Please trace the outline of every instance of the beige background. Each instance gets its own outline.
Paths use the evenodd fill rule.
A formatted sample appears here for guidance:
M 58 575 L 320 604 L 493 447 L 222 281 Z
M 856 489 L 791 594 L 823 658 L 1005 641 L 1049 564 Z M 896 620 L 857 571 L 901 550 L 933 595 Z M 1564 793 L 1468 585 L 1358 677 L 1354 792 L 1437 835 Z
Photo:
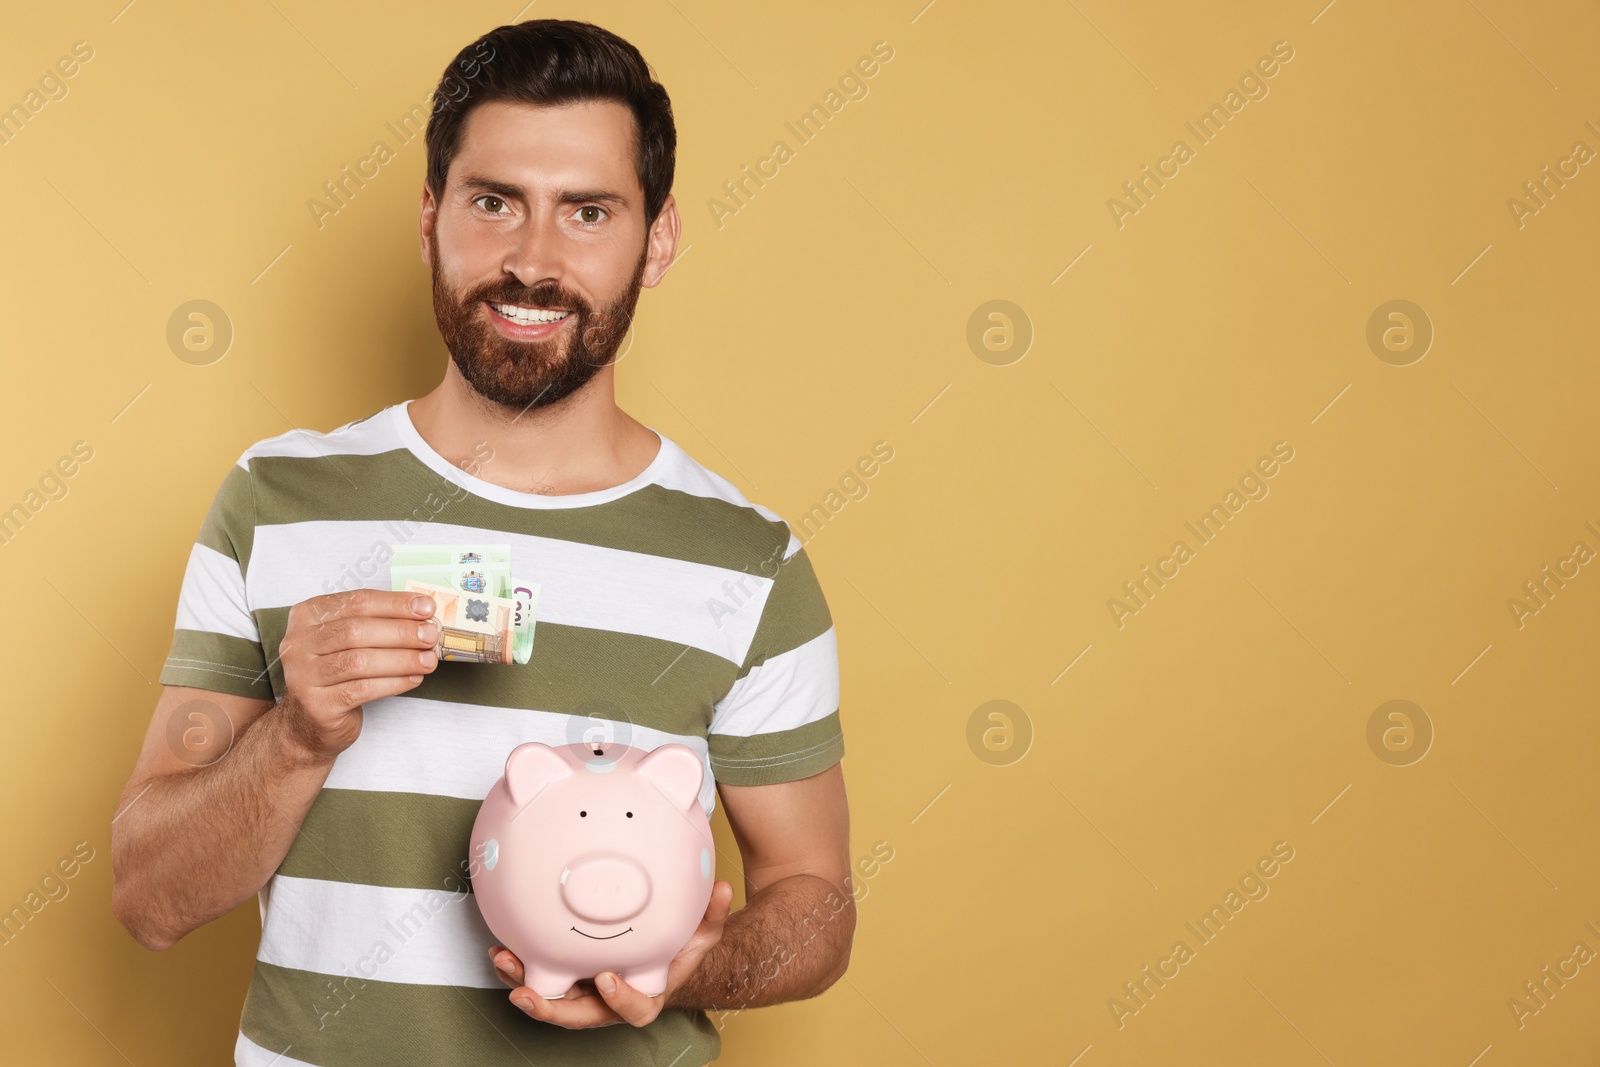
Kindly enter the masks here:
M 840 631 L 854 854 L 893 849 L 865 885 L 853 968 L 822 998 L 727 1019 L 723 1063 L 1580 1065 L 1600 1053 L 1600 964 L 1592 961 L 1520 1026 L 1507 1002 L 1584 944 L 1600 952 L 1595 761 L 1600 566 L 1586 565 L 1520 627 L 1506 602 L 1581 542 L 1600 552 L 1593 327 L 1600 165 L 1591 161 L 1520 228 L 1507 202 L 1581 142 L 1600 150 L 1599 15 L 1592 4 L 1498 1 L 977 5 L 949 0 L 791 6 L 655 0 L 611 5 L 537 3 L 524 16 L 590 17 L 636 42 L 670 90 L 678 117 L 683 256 L 643 309 L 619 378 L 621 403 L 777 512 L 797 521 L 882 439 L 895 456 L 808 541 Z M 5 672 L 0 906 L 17 904 L 79 840 L 96 856 L 0 954 L 0 1032 L 16 1063 L 141 1064 L 227 1061 L 259 931 L 253 902 L 159 956 L 141 950 L 110 917 L 109 822 L 155 699 L 188 548 L 219 479 L 245 445 L 297 425 L 325 430 L 430 387 L 444 367 L 414 234 L 424 155 L 416 140 L 319 230 L 306 203 L 428 92 L 457 48 L 519 13 L 513 5 L 108 2 L 10 9 L 0 41 L 0 106 L 18 101 L 80 40 L 95 54 L 0 152 L 6 376 L 0 509 L 19 502 L 78 440 L 94 455 L 0 552 Z M 1120 229 L 1106 204 L 1282 40 L 1294 59 Z M 1295 457 L 1123 627 L 1106 606 L 1280 440 Z M 173 309 L 195 298 L 219 304 L 236 332 L 226 356 L 206 367 L 179 361 L 164 337 Z M 1416 303 L 1436 333 L 1424 359 L 1395 367 L 1367 346 L 1368 317 L 1397 298 Z M 968 318 L 991 299 L 1017 304 L 1035 334 L 1023 358 L 997 367 L 967 347 Z M 799 147 L 786 129 L 880 40 L 895 54 L 813 142 Z M 1186 931 L 1279 841 L 1295 851 L 1212 945 Z M 782 138 L 795 156 L 720 229 L 707 202 Z M 1396 698 L 1420 706 L 1435 736 L 1420 750 L 1369 748 L 1368 719 Z M 1182 938 L 1196 955 L 1120 1028 L 1107 1003 Z M 969 747 L 969 719 L 989 700 L 1012 701 L 1010 748 Z

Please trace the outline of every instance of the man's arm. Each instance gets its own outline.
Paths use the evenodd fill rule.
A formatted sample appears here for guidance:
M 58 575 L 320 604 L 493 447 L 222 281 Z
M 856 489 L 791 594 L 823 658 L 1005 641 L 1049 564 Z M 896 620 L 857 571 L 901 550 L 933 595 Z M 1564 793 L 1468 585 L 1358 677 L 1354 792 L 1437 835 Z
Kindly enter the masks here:
M 794 782 L 754 786 L 718 785 L 719 794 L 745 864 L 746 906 L 728 916 L 721 939 L 702 957 L 699 967 L 667 995 L 668 1006 L 706 1010 L 743 1009 L 808 998 L 820 994 L 840 978 L 847 969 L 857 915 L 848 877 L 850 872 L 848 809 L 841 763 L 823 772 Z
M 112 821 L 113 913 L 143 946 L 161 951 L 200 925 L 225 914 L 260 890 L 280 865 L 338 755 L 360 735 L 364 702 L 409 691 L 437 667 L 433 600 L 408 593 L 361 589 L 311 598 L 292 607 L 280 652 L 287 693 L 280 703 L 179 686 L 167 686 L 160 697 L 139 758 Z
M 113 913 L 143 947 L 162 951 L 199 926 L 225 914 L 257 892 L 281 862 L 332 764 L 317 760 L 297 742 L 281 704 L 188 687 L 165 686 L 157 704 L 139 759 L 122 795 L 112 827 Z M 168 743 L 175 737 L 187 760 Z

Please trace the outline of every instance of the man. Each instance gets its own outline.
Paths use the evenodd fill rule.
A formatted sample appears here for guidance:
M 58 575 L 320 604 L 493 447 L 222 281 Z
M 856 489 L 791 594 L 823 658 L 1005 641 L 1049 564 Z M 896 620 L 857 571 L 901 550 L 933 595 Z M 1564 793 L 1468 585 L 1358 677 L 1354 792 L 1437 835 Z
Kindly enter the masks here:
M 675 257 L 680 223 L 670 191 L 676 137 L 668 98 L 632 44 L 585 22 L 541 20 L 497 28 L 460 54 L 436 94 L 420 220 L 421 256 L 432 272 L 435 313 L 451 359 L 437 389 L 326 433 L 297 430 L 250 446 L 223 481 L 187 563 L 162 696 L 113 825 L 114 912 L 140 943 L 159 951 L 259 892 L 263 932 L 235 1051 L 238 1065 L 565 1064 L 701 1064 L 717 1058 L 726 1011 L 817 995 L 844 973 L 854 930 L 835 630 L 809 559 L 789 526 L 614 403 L 614 362 L 642 287 L 656 287 Z M 560 745 L 594 737 L 644 747 L 679 741 L 701 753 L 708 772 L 701 800 L 709 815 L 719 794 L 740 851 L 748 904 L 730 915 L 732 883 L 718 880 L 699 930 L 671 964 L 666 992 L 652 999 L 605 972 L 548 1001 L 522 984 L 522 962 L 494 943 L 467 889 L 470 824 L 513 746 L 532 739 Z M 389 547 L 405 543 L 511 543 L 517 574 L 541 584 L 532 660 L 524 665 L 436 663 L 431 599 L 389 591 Z

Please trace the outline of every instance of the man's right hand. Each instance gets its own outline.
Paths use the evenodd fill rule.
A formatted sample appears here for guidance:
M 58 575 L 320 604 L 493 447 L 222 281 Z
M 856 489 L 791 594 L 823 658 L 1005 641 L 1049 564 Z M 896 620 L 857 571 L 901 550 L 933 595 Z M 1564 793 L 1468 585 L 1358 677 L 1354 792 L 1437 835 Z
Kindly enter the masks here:
M 318 596 L 292 606 L 280 650 L 286 690 L 283 709 L 301 746 L 315 759 L 330 759 L 351 745 L 361 731 L 363 703 L 411 690 L 436 668 L 437 627 L 429 622 L 436 610 L 433 599 L 417 593 L 364 589 Z

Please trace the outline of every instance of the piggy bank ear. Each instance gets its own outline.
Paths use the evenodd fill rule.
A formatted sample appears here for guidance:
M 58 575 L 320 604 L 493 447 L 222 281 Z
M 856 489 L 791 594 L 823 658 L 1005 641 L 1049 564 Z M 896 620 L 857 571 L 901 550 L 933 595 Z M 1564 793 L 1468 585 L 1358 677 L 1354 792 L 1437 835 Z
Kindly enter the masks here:
M 517 746 L 508 757 L 505 769 L 505 782 L 512 801 L 520 808 L 532 801 L 549 784 L 572 773 L 570 766 L 553 748 L 537 742 L 530 742 Z
M 639 764 L 637 772 L 653 784 L 680 810 L 687 810 L 698 801 L 704 770 L 701 760 L 694 751 L 680 744 L 666 744 L 651 751 Z

